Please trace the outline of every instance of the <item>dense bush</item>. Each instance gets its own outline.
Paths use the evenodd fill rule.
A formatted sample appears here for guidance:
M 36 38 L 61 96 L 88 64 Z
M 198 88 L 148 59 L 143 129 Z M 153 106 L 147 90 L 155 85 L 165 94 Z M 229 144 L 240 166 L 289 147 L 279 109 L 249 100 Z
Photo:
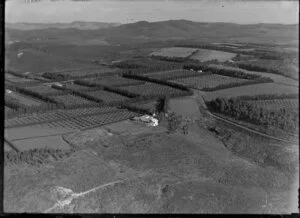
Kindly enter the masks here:
M 68 157 L 76 150 L 72 149 L 68 150 L 53 149 L 41 148 L 37 149 L 38 148 L 19 152 L 12 150 L 4 153 L 4 164 L 12 163 L 15 164 L 22 164 L 24 163 L 32 165 L 38 165 L 48 163 L 54 161 L 52 160 L 57 160 Z
M 216 112 L 219 112 L 237 119 L 247 121 L 254 124 L 261 125 L 268 127 L 274 126 L 274 127 L 291 132 L 297 131 L 297 126 L 299 122 L 299 118 L 298 113 L 292 113 L 291 111 L 287 112 L 287 110 L 283 109 L 278 110 L 274 109 L 274 110 L 265 109 L 238 98 L 232 98 L 228 99 L 224 98 L 218 98 L 214 100 L 207 103 L 210 109 Z

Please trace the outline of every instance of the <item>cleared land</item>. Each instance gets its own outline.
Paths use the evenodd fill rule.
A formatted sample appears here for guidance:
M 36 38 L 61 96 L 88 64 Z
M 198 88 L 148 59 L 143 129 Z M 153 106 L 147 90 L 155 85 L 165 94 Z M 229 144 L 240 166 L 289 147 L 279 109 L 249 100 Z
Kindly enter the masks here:
M 279 94 L 277 95 L 284 94 L 297 94 L 298 90 L 293 87 L 281 84 L 273 83 L 264 83 L 262 84 L 247 85 L 245 86 L 237 87 L 214 91 L 205 93 L 204 98 L 208 101 L 212 100 L 219 97 L 225 97 L 227 98 L 241 96 L 245 95 L 249 96 L 253 95 L 270 94 Z
M 38 148 L 59 149 L 63 150 L 67 150 L 71 149 L 70 145 L 63 140 L 61 136 L 49 136 L 45 137 L 32 138 L 28 139 L 18 140 L 13 141 L 14 144 L 18 150 L 23 151 Z
M 197 76 L 191 77 L 183 78 L 172 80 L 169 81 L 174 82 L 186 85 L 193 88 L 199 89 L 208 88 L 212 88 L 216 87 L 220 85 L 224 85 L 234 83 L 238 83 L 247 81 L 249 80 L 225 76 L 221 75 L 212 74 L 210 75 Z
M 230 60 L 237 55 L 234 53 L 219 51 L 215 50 L 203 49 L 198 49 L 198 51 L 189 58 L 193 59 L 198 60 L 202 62 L 213 60 L 215 60 L 215 59 L 221 62 L 224 62 Z
M 181 90 L 170 87 L 148 82 L 144 84 L 146 85 L 129 86 L 125 87 L 121 87 L 121 89 L 128 91 L 132 93 L 137 94 L 144 96 L 156 95 L 160 95 L 175 94 L 183 92 Z
M 23 105 L 31 107 L 29 106 L 38 106 L 42 104 L 43 102 L 37 99 L 27 96 L 23 95 L 19 93 L 14 92 L 12 93 L 7 94 L 9 93 L 4 94 L 14 99 L 16 99 L 17 102 Z
M 192 48 L 176 47 L 173 47 L 169 48 L 163 48 L 157 51 L 152 52 L 150 55 L 152 56 L 156 56 L 173 57 L 178 57 L 185 58 L 193 54 L 193 52 L 195 52 L 199 49 Z

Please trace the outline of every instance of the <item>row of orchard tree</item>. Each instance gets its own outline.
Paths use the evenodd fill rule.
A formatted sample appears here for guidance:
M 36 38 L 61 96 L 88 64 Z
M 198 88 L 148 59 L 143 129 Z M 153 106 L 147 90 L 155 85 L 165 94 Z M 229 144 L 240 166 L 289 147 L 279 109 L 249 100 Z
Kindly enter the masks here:
M 299 118 L 297 110 L 287 110 L 283 108 L 281 109 L 271 109 L 273 110 L 263 108 L 256 105 L 252 103 L 236 98 L 218 98 L 208 103 L 209 107 L 214 111 L 219 112 L 223 114 L 228 115 L 237 119 L 248 121 L 254 124 L 261 125 L 268 127 L 272 126 L 286 131 L 293 132 L 297 131 L 299 120 Z

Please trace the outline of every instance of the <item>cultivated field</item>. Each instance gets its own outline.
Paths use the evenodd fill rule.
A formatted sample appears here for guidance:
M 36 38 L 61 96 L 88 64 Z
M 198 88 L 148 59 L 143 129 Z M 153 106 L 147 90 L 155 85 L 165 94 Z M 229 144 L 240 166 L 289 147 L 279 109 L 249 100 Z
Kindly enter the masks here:
M 144 85 L 130 86 L 125 87 L 121 87 L 121 89 L 128 91 L 132 93 L 137 94 L 144 96 L 157 95 L 162 95 L 175 94 L 183 92 L 181 90 L 170 87 L 148 82 Z
M 95 102 L 87 100 L 87 99 L 71 94 L 65 94 L 67 95 L 62 95 L 50 97 L 57 102 L 64 104 L 66 106 L 80 105 L 85 104 L 90 104 L 95 103 Z
M 156 56 L 173 57 L 178 57 L 185 58 L 191 55 L 199 49 L 192 48 L 176 47 L 171 47 L 169 48 L 163 48 L 157 51 L 155 51 L 150 54 L 152 56 Z
M 92 97 L 96 99 L 98 99 L 105 102 L 111 102 L 122 101 L 128 99 L 127 97 L 111 92 L 110 92 L 103 90 L 95 90 L 97 91 L 93 91 L 85 92 L 84 94 Z
M 243 79 L 242 79 L 231 77 L 220 75 L 213 74 L 209 75 L 198 76 L 183 78 L 172 80 L 169 81 L 174 82 L 186 85 L 187 86 L 198 89 L 208 88 L 212 88 L 216 87 L 220 85 L 224 85 L 234 83 L 241 83 L 249 80 Z
M 293 79 L 280 75 L 270 73 L 262 72 L 258 72 L 250 71 L 234 67 L 221 65 L 214 64 L 210 64 L 209 66 L 218 67 L 216 68 L 225 69 L 231 69 L 235 70 L 237 69 L 240 71 L 242 71 L 248 74 L 252 74 L 271 78 L 275 83 L 279 83 L 294 86 L 299 86 L 299 81 Z
M 118 71 L 118 68 L 114 68 L 102 67 L 100 68 L 80 69 L 78 69 L 58 72 L 54 72 L 51 74 L 61 75 L 66 76 L 72 78 L 82 78 L 92 76 L 97 76 L 108 73 L 113 73 Z
M 70 145 L 66 142 L 63 140 L 61 136 L 48 136 L 46 137 L 31 138 L 29 139 L 17 140 L 13 141 L 14 144 L 18 150 L 22 151 L 29 150 L 37 148 L 37 149 L 41 148 L 56 149 L 67 150 L 71 149 Z
M 13 92 L 12 93 L 8 93 L 4 94 L 14 99 L 16 99 L 17 102 L 25 106 L 38 106 L 42 104 L 43 102 L 37 99 L 27 96 L 21 94 L 19 93 Z
M 189 58 L 193 59 L 198 60 L 202 62 L 213 60 L 215 60 L 215 59 L 221 62 L 224 62 L 230 60 L 237 55 L 234 53 L 219 51 L 215 50 L 203 49 L 198 49 L 198 51 Z
M 153 78 L 162 80 L 166 80 L 174 78 L 195 76 L 196 75 L 201 75 L 201 73 L 196 72 L 183 69 L 179 69 L 175 70 L 170 70 L 157 72 L 153 73 L 147 73 L 142 75 L 146 76 L 150 78 Z
M 97 126 L 101 126 L 107 124 L 116 122 L 132 118 L 139 115 L 138 113 L 133 112 L 125 110 L 118 110 L 120 111 L 110 113 L 100 114 L 88 116 L 78 117 L 74 117 L 66 120 L 60 121 L 50 122 L 43 125 L 44 126 L 51 128 L 69 128 L 75 130 L 80 130 L 88 128 L 92 128 Z
M 249 96 L 267 94 L 279 94 L 277 95 L 284 94 L 297 94 L 298 90 L 293 87 L 285 85 L 274 83 L 265 83 L 261 84 L 247 85 L 245 86 L 237 87 L 214 91 L 212 92 L 207 92 L 204 96 L 207 101 L 209 101 L 219 97 L 225 97 L 227 98 L 241 96 L 245 96 L 243 95 Z
M 93 83 L 94 84 L 98 85 L 115 86 L 120 86 L 137 85 L 144 84 L 145 82 L 143 81 L 131 79 L 125 78 L 118 76 L 113 76 L 113 77 L 95 78 L 88 79 L 88 81 Z
M 36 124 L 44 122 L 48 122 L 56 120 L 61 120 L 68 119 L 72 117 L 76 117 L 95 114 L 106 113 L 115 112 L 120 110 L 114 107 L 92 107 L 90 108 L 82 108 L 67 110 L 57 110 L 41 113 L 30 115 L 24 115 L 20 117 L 17 117 L 9 119 L 5 119 L 5 128 L 18 127 L 16 126 L 29 125 Z
M 299 100 L 297 99 L 275 99 L 273 100 L 255 100 L 247 101 L 250 103 L 254 105 L 265 109 L 272 110 L 279 110 L 284 108 L 285 109 L 294 111 L 298 111 L 299 109 Z
M 76 84 L 67 84 L 66 83 L 65 88 L 68 89 L 76 91 L 81 91 L 90 90 L 91 88 L 92 87 Z M 96 88 L 94 89 L 98 89 L 100 88 Z
M 42 85 L 38 85 L 40 86 L 27 87 L 26 89 L 30 91 L 35 92 L 39 94 L 46 95 L 46 96 L 48 95 L 52 95 L 63 94 L 64 92 L 60 90 L 52 88 L 48 86 Z

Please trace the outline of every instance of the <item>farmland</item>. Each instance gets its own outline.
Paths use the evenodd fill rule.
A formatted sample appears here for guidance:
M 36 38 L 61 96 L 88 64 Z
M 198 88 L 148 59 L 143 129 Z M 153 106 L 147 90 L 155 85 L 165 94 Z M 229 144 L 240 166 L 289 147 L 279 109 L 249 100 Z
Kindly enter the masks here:
M 196 76 L 184 78 L 174 79 L 176 80 L 171 80 L 169 81 L 179 83 L 181 84 L 198 89 L 208 88 L 212 88 L 216 87 L 220 85 L 223 85 L 235 83 L 241 83 L 249 80 L 243 79 L 242 79 L 225 76 L 213 74 L 209 75 L 206 75 Z
M 176 78 L 181 78 L 194 76 L 199 75 L 201 75 L 201 73 L 183 69 L 177 69 L 173 70 L 161 71 L 153 73 L 147 73 L 142 75 L 146 76 L 150 78 L 153 78 L 161 80 L 166 80 Z
M 190 57 L 192 59 L 198 60 L 202 62 L 213 60 L 217 60 L 220 62 L 224 62 L 232 59 L 232 58 L 236 56 L 236 54 L 234 53 L 219 51 L 215 50 L 203 49 L 198 49 L 197 52 Z
M 125 110 L 124 110 L 119 111 L 110 113 L 100 114 L 88 116 L 78 117 L 74 117 L 67 120 L 51 122 L 44 124 L 43 125 L 43 126 L 51 128 L 68 128 L 76 130 L 79 129 L 85 129 L 103 125 L 120 121 L 128 119 L 140 115 L 137 113 Z
M 86 95 L 99 100 L 101 101 L 108 102 L 115 102 L 122 101 L 128 99 L 127 97 L 111 92 L 110 92 L 103 90 L 98 90 L 94 91 L 90 91 L 83 93 Z
M 117 87 L 120 86 L 137 85 L 143 84 L 146 82 L 142 81 L 136 80 L 124 78 L 119 76 L 113 76 L 113 77 L 95 78 L 88 79 L 87 81 L 91 82 L 93 84 L 98 85 L 113 86 Z
M 38 86 L 26 87 L 25 89 L 39 94 L 49 96 L 49 95 L 53 95 L 64 94 L 64 92 L 60 90 L 52 88 L 48 86 L 44 85 L 40 85 Z
M 118 109 L 114 107 L 92 107 L 90 108 L 83 108 L 64 110 L 57 110 L 41 113 L 30 115 L 26 115 L 9 119 L 5 119 L 5 127 L 8 128 L 26 125 L 30 125 L 35 124 L 47 122 L 58 120 L 68 119 L 72 117 L 76 117 L 80 116 L 96 114 L 114 112 L 118 111 Z
M 225 97 L 227 98 L 247 95 L 251 96 L 255 95 L 268 94 L 279 94 L 277 95 L 284 94 L 297 94 L 298 90 L 293 87 L 281 84 L 273 83 L 263 83 L 265 84 L 260 84 L 248 85 L 240 87 L 229 88 L 227 89 L 221 90 L 205 93 L 204 98 L 209 101 L 216 98 L 221 97 Z
M 181 90 L 166 86 L 161 85 L 154 83 L 147 82 L 145 85 L 141 85 L 131 86 L 121 87 L 120 89 L 131 92 L 131 93 L 140 95 L 145 96 L 155 96 L 166 95 L 179 94 L 183 92 Z
M 163 48 L 157 51 L 152 52 L 150 55 L 153 56 L 173 57 L 187 58 L 188 57 L 193 54 L 193 53 L 197 51 L 197 49 L 191 48 L 175 47 L 171 47 L 169 48 Z
M 86 104 L 91 104 L 96 102 L 94 102 L 90 101 L 81 97 L 73 95 L 74 94 L 65 94 L 67 95 L 62 95 L 54 96 L 50 97 L 56 102 L 64 104 L 66 106 L 70 106 Z
M 43 102 L 37 99 L 35 99 L 31 97 L 22 95 L 22 94 L 14 92 L 10 93 L 5 95 L 7 95 L 8 98 L 8 96 L 14 99 L 20 104 L 26 106 L 38 106 L 42 104 Z
M 264 72 L 256 72 L 243 69 L 241 69 L 236 67 L 228 66 L 224 65 L 210 64 L 210 66 L 222 69 L 235 70 L 237 69 L 248 74 L 250 74 L 262 76 L 270 78 L 276 83 L 284 84 L 294 86 L 299 86 L 299 82 L 297 80 L 280 75 Z
M 76 84 L 65 84 L 64 88 L 76 91 L 84 91 L 92 89 L 90 88 L 92 87 Z M 94 88 L 97 89 L 99 88 Z

